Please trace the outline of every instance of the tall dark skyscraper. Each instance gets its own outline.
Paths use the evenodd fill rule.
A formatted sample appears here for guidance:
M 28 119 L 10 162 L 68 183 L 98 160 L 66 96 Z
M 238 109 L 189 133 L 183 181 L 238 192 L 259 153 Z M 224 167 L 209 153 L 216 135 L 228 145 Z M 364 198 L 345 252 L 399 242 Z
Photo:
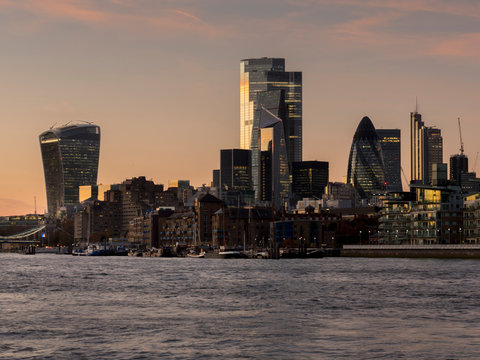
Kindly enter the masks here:
M 44 168 L 47 197 L 48 210 L 49 216 L 55 216 L 61 207 L 71 207 L 79 202 L 79 186 L 84 185 L 96 185 L 97 181 L 98 168 L 100 144 L 100 127 L 92 124 L 76 124 L 48 130 L 42 133 L 39 137 Z
M 385 191 L 385 175 L 382 151 L 378 136 L 372 122 L 368 117 L 364 117 L 358 126 L 354 135 L 349 157 L 347 177 L 347 183 L 351 183 L 359 194 L 360 198 L 364 199 L 369 198 L 372 194 Z
M 386 187 L 386 191 L 400 192 L 402 191 L 401 172 L 401 134 L 400 129 L 378 129 L 376 130 L 382 149 L 384 163 Z
M 422 131 L 423 139 L 422 149 L 423 161 L 423 174 L 424 184 L 431 184 L 432 180 L 432 168 L 433 164 L 439 164 L 443 163 L 443 140 L 440 129 L 432 127 L 423 127 Z
M 450 157 L 450 171 L 449 175 L 451 181 L 452 181 L 457 185 L 462 186 L 461 181 L 461 174 L 464 173 L 468 173 L 468 157 L 463 154 L 455 154 Z
M 302 72 L 285 72 L 285 59 L 281 58 L 264 58 L 248 59 L 241 60 L 240 67 L 240 147 L 243 149 L 251 149 L 252 143 L 252 132 L 254 132 L 254 119 L 259 109 L 262 105 L 271 111 L 268 104 L 264 103 L 265 95 L 263 99 L 257 97 L 258 93 L 279 90 L 283 90 L 284 109 L 280 109 L 283 114 L 272 112 L 283 120 L 284 131 L 288 154 L 288 159 L 290 167 L 292 162 L 297 161 L 302 161 Z
M 292 192 L 298 199 L 307 198 L 315 198 L 320 199 L 324 193 L 329 180 L 329 163 L 321 161 L 305 161 L 301 162 L 294 162 L 292 168 Z
M 251 189 L 250 172 L 250 150 L 238 149 L 225 149 L 220 151 L 220 187 L 222 192 L 229 190 L 244 191 Z

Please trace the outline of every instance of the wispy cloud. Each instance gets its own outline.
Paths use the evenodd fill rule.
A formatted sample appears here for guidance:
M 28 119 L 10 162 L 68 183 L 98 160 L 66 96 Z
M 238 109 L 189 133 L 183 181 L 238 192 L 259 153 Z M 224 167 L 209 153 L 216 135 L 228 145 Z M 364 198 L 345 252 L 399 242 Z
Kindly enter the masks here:
M 7 7 L 19 9 L 38 16 L 51 20 L 72 21 L 85 24 L 104 26 L 108 26 L 127 27 L 132 26 L 138 28 L 144 27 L 152 29 L 171 30 L 177 31 L 182 30 L 211 36 L 219 33 L 214 26 L 201 19 L 200 17 L 192 13 L 181 9 L 164 7 L 158 8 L 150 13 L 145 13 L 142 7 L 138 6 L 138 3 L 133 3 L 128 1 L 110 0 L 108 3 L 89 0 L 78 1 L 80 0 L 21 0 L 13 2 L 10 0 L 0 0 L 0 7 Z
M 432 48 L 430 52 L 431 55 L 435 55 L 451 57 L 456 57 L 473 58 L 478 61 L 480 61 L 480 33 L 471 33 L 469 34 L 463 34 L 449 39 L 441 42 L 437 45 Z

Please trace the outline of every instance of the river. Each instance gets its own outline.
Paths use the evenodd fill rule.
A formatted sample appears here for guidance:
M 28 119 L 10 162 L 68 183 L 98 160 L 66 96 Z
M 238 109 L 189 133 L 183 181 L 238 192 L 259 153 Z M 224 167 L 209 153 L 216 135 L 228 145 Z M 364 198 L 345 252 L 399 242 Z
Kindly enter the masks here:
M 0 359 L 343 359 L 480 359 L 480 261 L 473 260 L 334 258 L 277 260 L 103 257 L 79 257 L 43 254 L 34 255 L 0 254 Z

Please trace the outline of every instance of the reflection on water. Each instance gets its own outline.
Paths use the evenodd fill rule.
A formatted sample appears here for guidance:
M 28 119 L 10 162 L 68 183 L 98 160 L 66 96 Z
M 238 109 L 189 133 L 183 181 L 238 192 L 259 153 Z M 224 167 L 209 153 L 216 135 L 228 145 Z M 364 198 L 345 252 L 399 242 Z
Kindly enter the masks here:
M 467 260 L 376 259 L 337 258 L 301 260 L 233 260 L 180 258 L 78 257 L 55 255 L 34 255 L 0 254 L 1 281 L 0 286 L 0 359 L 150 359 L 154 358 L 177 359 L 265 359 L 269 358 L 282 359 L 394 359 L 480 359 L 480 262 Z

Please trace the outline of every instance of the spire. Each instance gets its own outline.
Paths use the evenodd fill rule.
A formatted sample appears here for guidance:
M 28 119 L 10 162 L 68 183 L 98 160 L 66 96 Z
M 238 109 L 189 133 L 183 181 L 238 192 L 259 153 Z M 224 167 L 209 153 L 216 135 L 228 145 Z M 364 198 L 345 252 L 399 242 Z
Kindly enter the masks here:
M 416 95 L 415 113 L 418 113 L 418 98 Z

